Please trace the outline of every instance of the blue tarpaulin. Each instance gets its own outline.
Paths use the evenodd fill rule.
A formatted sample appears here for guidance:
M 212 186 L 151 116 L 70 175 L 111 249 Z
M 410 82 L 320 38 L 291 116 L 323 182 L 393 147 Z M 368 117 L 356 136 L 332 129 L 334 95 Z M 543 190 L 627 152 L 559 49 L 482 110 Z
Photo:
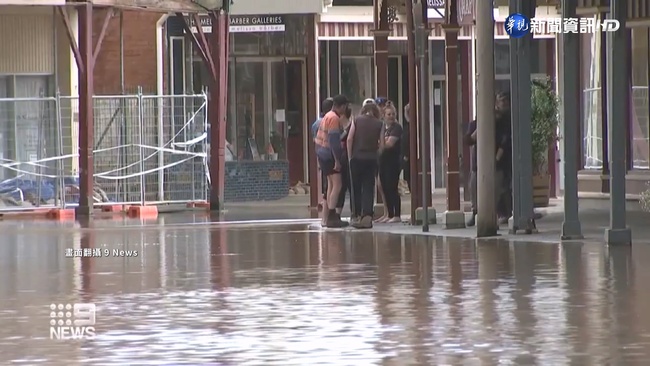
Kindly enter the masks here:
M 18 201 L 21 201 L 21 196 L 20 191 L 22 191 L 23 197 L 28 196 L 38 197 L 39 193 L 39 184 L 38 180 L 18 178 L 12 178 L 0 182 L 0 195 L 7 195 Z M 40 198 L 43 202 L 55 199 L 55 180 L 53 179 L 43 178 L 40 183 Z M 76 178 L 65 178 L 64 183 L 66 186 L 71 185 L 78 186 L 80 179 Z

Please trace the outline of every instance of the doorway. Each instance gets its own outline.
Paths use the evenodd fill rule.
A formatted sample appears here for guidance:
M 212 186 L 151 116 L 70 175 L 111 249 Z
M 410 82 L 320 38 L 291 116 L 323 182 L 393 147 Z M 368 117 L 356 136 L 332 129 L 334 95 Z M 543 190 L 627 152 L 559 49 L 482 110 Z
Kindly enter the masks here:
M 397 110 L 397 116 L 399 121 L 403 124 L 404 120 L 403 108 L 405 104 L 403 97 L 405 89 L 408 93 L 408 81 L 403 78 L 403 64 L 401 56 L 389 56 L 388 65 L 388 93 L 387 98 L 393 102 Z M 406 73 L 408 79 L 408 69 Z
M 432 84 L 430 99 L 431 107 L 429 111 L 431 124 L 430 130 L 431 152 L 431 161 L 432 183 L 432 188 L 442 188 L 446 187 L 445 183 L 446 171 L 445 157 L 446 153 L 446 141 L 445 136 L 446 132 L 445 119 L 445 112 L 444 103 L 445 99 L 444 94 L 446 86 L 446 81 L 434 75 L 431 80 Z
M 306 160 L 305 156 L 307 143 L 306 127 L 306 72 L 305 61 L 302 57 L 294 59 L 279 57 L 235 57 L 230 60 L 229 71 L 229 88 L 227 139 L 238 160 L 256 160 L 249 152 L 249 145 L 254 142 L 260 155 L 269 155 L 272 149 L 279 160 L 287 160 L 289 164 L 289 182 L 293 185 L 300 181 L 305 182 Z M 208 85 L 207 69 L 197 61 L 198 67 L 194 67 L 194 90 L 201 90 Z
M 305 61 L 301 59 L 297 60 L 288 59 L 285 63 L 285 68 L 284 72 L 286 85 L 286 98 L 284 107 L 285 111 L 287 130 L 287 158 L 289 162 L 289 181 L 291 185 L 295 185 L 298 181 L 305 182 L 306 180 L 305 173 L 307 170 L 305 166 L 307 162 L 305 158 L 307 139 L 307 129 L 304 127 L 309 123 L 306 119 L 306 74 Z
M 374 62 L 372 57 L 364 56 L 341 56 L 340 65 L 341 74 L 340 81 L 340 88 L 341 94 L 345 95 L 351 103 L 351 107 L 353 115 L 357 115 L 360 111 L 363 101 L 368 98 L 375 98 L 375 89 Z

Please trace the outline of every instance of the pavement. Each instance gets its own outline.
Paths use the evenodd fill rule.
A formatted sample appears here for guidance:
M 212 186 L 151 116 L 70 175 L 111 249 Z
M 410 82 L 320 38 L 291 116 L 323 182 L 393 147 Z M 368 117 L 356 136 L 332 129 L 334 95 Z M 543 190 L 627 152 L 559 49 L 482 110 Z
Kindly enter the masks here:
M 557 243 L 561 241 L 561 234 L 564 217 L 561 207 L 557 208 L 554 207 L 548 210 L 537 210 L 545 216 L 536 221 L 537 233 L 527 234 L 520 232 L 516 234 L 510 234 L 507 225 L 501 225 L 497 238 L 517 242 L 534 242 Z M 446 229 L 440 224 L 429 226 L 429 232 L 424 233 L 421 226 L 413 226 L 405 224 L 379 224 L 374 227 L 375 231 L 401 235 L 427 235 L 437 237 L 476 238 L 476 227 L 458 229 Z M 581 210 L 579 214 L 584 239 L 571 241 L 587 243 L 605 243 L 605 231 L 609 226 L 609 212 L 598 210 Z M 627 215 L 627 223 L 632 232 L 633 243 L 639 243 L 650 244 L 650 213 L 630 212 Z
M 316 213 L 309 211 L 309 196 L 290 196 L 285 199 L 276 201 L 260 202 L 232 203 L 227 205 L 226 219 L 239 219 L 243 220 L 251 215 L 255 215 L 257 219 L 303 219 L 310 218 L 314 219 L 312 227 L 319 227 Z M 563 199 L 551 199 L 549 207 L 537 208 L 536 211 L 544 216 L 536 221 L 537 233 L 527 234 L 520 232 L 516 234 L 510 234 L 507 225 L 502 225 L 499 231 L 498 238 L 517 242 L 535 242 L 558 243 L 561 239 L 562 224 L 564 220 L 563 209 Z M 433 205 L 437 212 L 437 224 L 429 226 L 429 232 L 423 234 L 421 226 L 412 226 L 406 223 L 400 224 L 375 224 L 373 231 L 389 233 L 399 235 L 424 235 L 438 237 L 476 238 L 476 227 L 457 229 L 445 229 L 442 224 L 442 215 L 445 210 L 445 197 L 444 192 L 434 194 Z M 609 210 L 594 208 L 584 208 L 579 211 L 582 230 L 584 238 L 578 242 L 591 243 L 605 243 L 604 237 L 605 231 L 609 226 Z M 627 222 L 632 231 L 633 243 L 650 243 L 650 213 L 640 212 L 636 210 L 628 210 L 627 215 Z M 410 197 L 402 197 L 403 220 L 407 222 L 410 218 Z M 349 211 L 345 209 L 342 216 L 349 216 Z M 466 208 L 469 203 L 462 203 Z M 465 218 L 470 218 L 468 213 Z
M 202 209 L 189 210 L 184 206 L 160 211 L 160 215 L 166 217 L 167 221 L 182 221 L 221 224 L 245 224 L 249 226 L 301 224 L 320 230 L 318 211 L 309 208 L 309 195 L 291 195 L 283 199 L 270 201 L 227 203 L 225 212 L 215 217 Z M 442 226 L 442 216 L 445 210 L 446 202 L 445 191 L 441 190 L 432 197 L 433 206 L 437 213 L 437 225 L 430 225 L 428 232 L 422 233 L 422 226 L 412 226 L 406 223 L 410 218 L 410 196 L 402 196 L 403 224 L 376 224 L 371 231 L 402 235 L 424 235 L 438 237 L 476 238 L 476 228 L 446 229 Z M 560 242 L 563 219 L 563 199 L 551 199 L 549 207 L 535 209 L 544 216 L 536 222 L 537 232 L 532 234 L 519 233 L 510 234 L 506 224 L 500 228 L 498 238 L 517 242 L 535 242 L 556 243 Z M 609 227 L 609 210 L 600 205 L 586 207 L 581 206 L 580 217 L 584 239 L 579 242 L 604 243 L 605 230 Z M 631 228 L 634 243 L 650 243 L 650 213 L 640 212 L 628 203 L 627 224 Z M 349 206 L 343 210 L 343 217 L 350 217 Z M 462 201 L 463 210 L 469 211 L 469 203 Z M 469 218 L 468 212 L 465 219 Z
M 310 203 L 309 200 L 309 195 L 290 195 L 282 199 L 271 201 L 239 202 L 226 203 L 226 209 L 227 213 L 257 212 L 263 214 L 269 211 L 279 214 L 281 212 L 287 215 L 296 215 L 300 218 L 305 218 L 305 209 L 309 210 Z M 432 201 L 433 207 L 439 212 L 444 212 L 446 205 L 446 195 L 444 189 L 433 194 Z M 410 199 L 410 195 L 402 195 L 402 209 L 403 217 L 409 217 L 411 208 Z M 349 201 L 346 200 L 346 204 L 344 208 L 343 216 L 350 216 L 349 205 Z M 460 202 L 464 209 L 470 210 L 470 202 Z

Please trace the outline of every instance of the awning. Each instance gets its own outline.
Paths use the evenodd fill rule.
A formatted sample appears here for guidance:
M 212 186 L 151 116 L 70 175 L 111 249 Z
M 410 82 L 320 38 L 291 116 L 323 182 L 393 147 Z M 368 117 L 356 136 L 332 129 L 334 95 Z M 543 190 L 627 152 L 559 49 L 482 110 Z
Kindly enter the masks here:
M 373 36 L 371 30 L 374 28 L 373 23 L 358 23 L 336 22 L 320 22 L 318 25 L 317 35 L 319 40 L 372 40 Z M 392 23 L 389 39 L 398 40 L 406 40 L 407 34 L 405 23 Z M 428 39 L 444 39 L 444 32 L 440 23 L 430 23 L 433 28 Z M 505 33 L 504 22 L 497 22 L 495 24 L 495 38 L 500 39 L 507 39 L 508 35 Z M 459 33 L 459 39 L 471 39 L 471 26 L 463 26 Z M 533 38 L 555 38 L 555 34 L 535 34 Z
M 0 0 L 0 6 L 62 6 L 66 4 L 66 0 Z

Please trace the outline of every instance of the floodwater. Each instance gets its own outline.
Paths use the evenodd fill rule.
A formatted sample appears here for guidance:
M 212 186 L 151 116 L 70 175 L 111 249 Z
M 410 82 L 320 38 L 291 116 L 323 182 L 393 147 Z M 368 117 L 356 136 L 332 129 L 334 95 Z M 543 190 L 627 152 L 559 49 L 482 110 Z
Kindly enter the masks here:
M 544 244 L 407 237 L 369 232 L 310 231 L 307 224 L 258 226 L 226 224 L 208 226 L 189 218 L 162 217 L 154 222 L 99 220 L 89 224 L 0 223 L 0 364 L 95 365 L 351 365 L 650 365 L 650 247 L 609 248 L 588 244 Z M 95 303 L 95 338 L 51 339 L 50 321 L 62 314 L 50 309 L 51 304 Z M 74 249 L 98 248 L 103 257 L 74 257 Z

